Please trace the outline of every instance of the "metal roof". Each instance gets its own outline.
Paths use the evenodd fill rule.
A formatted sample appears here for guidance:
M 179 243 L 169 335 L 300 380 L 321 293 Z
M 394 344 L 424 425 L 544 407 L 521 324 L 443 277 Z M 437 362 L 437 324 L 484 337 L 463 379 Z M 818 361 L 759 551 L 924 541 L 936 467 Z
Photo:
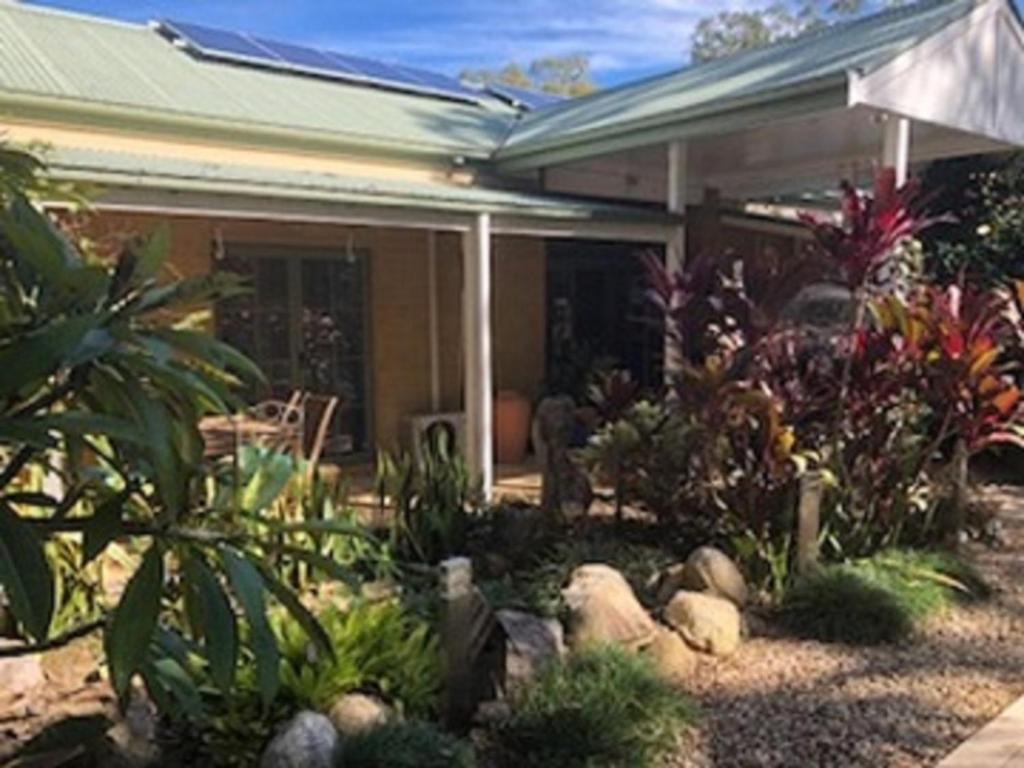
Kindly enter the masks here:
M 64 148 L 49 150 L 44 157 L 50 172 L 58 179 L 100 185 L 101 191 L 98 202 L 102 202 L 102 188 L 156 189 L 343 204 L 358 204 L 463 214 L 490 213 L 572 221 L 599 221 L 652 224 L 673 224 L 678 220 L 659 209 L 613 204 L 566 196 L 433 182 L 415 182 L 366 178 L 330 173 L 205 162 L 126 153 Z
M 495 99 L 476 105 L 213 62 L 185 54 L 149 27 L 0 1 L 0 106 L 7 115 L 51 116 L 122 127 L 157 124 L 164 130 L 254 138 L 263 134 L 305 145 L 350 145 L 397 154 L 414 153 L 487 157 L 506 133 L 517 111 Z
M 977 0 L 927 0 L 838 25 L 789 41 L 597 93 L 535 113 L 525 114 L 496 157 L 507 160 L 574 144 L 595 142 L 664 125 L 678 126 L 682 122 L 756 104 L 779 106 L 781 99 L 818 90 L 845 88 L 849 71 L 869 72 L 964 16 L 977 6 Z

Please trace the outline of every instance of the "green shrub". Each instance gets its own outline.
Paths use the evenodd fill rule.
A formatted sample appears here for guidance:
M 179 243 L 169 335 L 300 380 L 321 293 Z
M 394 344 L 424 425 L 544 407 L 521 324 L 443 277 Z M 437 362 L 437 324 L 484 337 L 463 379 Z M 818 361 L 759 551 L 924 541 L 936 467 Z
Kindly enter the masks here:
M 356 736 L 346 741 L 342 765 L 346 768 L 473 768 L 476 764 L 472 749 L 465 743 L 439 730 L 431 724 L 420 720 L 386 725 Z
M 496 742 L 499 760 L 503 765 L 539 768 L 609 768 L 627 765 L 638 768 L 652 765 L 675 746 L 682 729 L 691 719 L 692 711 L 688 700 L 657 676 L 646 659 L 608 647 L 574 656 L 566 664 L 549 667 L 533 684 L 513 700 L 513 715 L 496 732 Z
M 811 576 L 798 580 L 785 594 L 782 605 L 782 619 L 796 634 L 825 641 L 864 645 L 897 642 L 908 638 L 921 620 L 948 607 L 955 598 L 984 597 L 988 591 L 982 579 L 970 565 L 948 554 L 893 550 L 887 550 L 867 559 L 826 567 Z
M 284 619 L 278 626 L 282 656 L 281 675 L 283 688 L 302 706 L 323 710 L 340 695 L 359 690 L 373 690 L 392 702 L 403 712 L 414 715 L 428 715 L 434 711 L 441 682 L 441 660 L 437 638 L 428 624 L 406 612 L 398 602 L 358 603 L 346 611 L 330 608 L 317 616 L 332 642 L 334 659 L 324 657 L 311 659 L 309 642 L 303 629 L 290 617 Z

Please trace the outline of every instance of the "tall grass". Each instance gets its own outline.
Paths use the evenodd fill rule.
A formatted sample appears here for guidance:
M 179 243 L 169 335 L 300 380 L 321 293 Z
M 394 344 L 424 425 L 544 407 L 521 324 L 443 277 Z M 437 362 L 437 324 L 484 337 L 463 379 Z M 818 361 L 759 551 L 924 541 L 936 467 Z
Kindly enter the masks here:
M 811 576 L 798 580 L 785 594 L 781 608 L 783 621 L 795 634 L 824 641 L 864 645 L 900 642 L 909 638 L 924 618 L 947 609 L 954 601 L 986 597 L 989 591 L 980 575 L 971 565 L 948 554 L 907 550 L 886 550 L 870 558 L 826 567 Z

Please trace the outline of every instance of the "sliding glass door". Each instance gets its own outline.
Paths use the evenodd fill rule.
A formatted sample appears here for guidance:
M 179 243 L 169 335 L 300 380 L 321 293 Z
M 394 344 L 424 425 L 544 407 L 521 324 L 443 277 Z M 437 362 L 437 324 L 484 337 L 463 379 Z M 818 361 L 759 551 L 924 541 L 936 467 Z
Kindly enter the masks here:
M 369 449 L 369 416 L 367 404 L 366 255 L 361 252 L 334 253 L 316 249 L 234 244 L 228 245 L 217 268 L 243 275 L 253 287 L 251 293 L 222 302 L 217 308 L 217 335 L 246 353 L 265 371 L 270 392 L 253 393 L 254 400 L 264 396 L 286 399 L 298 388 L 315 395 L 337 395 L 341 402 L 329 432 L 325 454 L 337 456 L 361 454 Z

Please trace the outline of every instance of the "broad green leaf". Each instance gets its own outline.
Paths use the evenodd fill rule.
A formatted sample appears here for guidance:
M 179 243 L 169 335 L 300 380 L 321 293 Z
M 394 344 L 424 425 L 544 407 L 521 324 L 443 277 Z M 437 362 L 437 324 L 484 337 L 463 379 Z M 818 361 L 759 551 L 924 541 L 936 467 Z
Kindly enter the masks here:
M 344 582 L 349 585 L 358 587 L 358 580 L 350 570 L 340 563 L 313 550 L 285 545 L 267 544 L 269 548 L 293 558 L 303 561 L 327 575 L 339 581 Z
M 284 490 L 294 475 L 293 459 L 283 454 L 271 453 L 258 455 L 259 465 L 243 490 L 240 500 L 241 509 L 249 513 L 256 513 L 268 507 Z
M 105 634 L 106 651 L 112 685 L 120 699 L 126 694 L 132 677 L 142 666 L 146 660 L 157 624 L 161 603 L 164 575 L 163 556 L 158 545 L 154 543 L 146 553 L 141 564 L 128 583 Z
M 224 546 L 221 550 L 221 560 L 233 591 L 242 607 L 248 621 L 251 635 L 250 640 L 256 661 L 258 682 L 264 704 L 268 706 L 276 696 L 280 684 L 279 675 L 280 655 L 276 640 L 267 620 L 263 578 L 255 566 L 236 550 Z
M 39 448 L 50 448 L 56 446 L 56 441 L 50 435 L 46 427 L 34 419 L 0 419 L 0 442 L 30 445 Z
M 105 320 L 104 316 L 96 314 L 71 317 L 50 324 L 35 332 L 19 336 L 17 341 L 0 349 L 0 396 L 8 397 L 30 384 L 45 379 L 59 370 L 88 332 L 100 325 Z
M 132 422 L 120 417 L 83 411 L 66 411 L 32 420 L 45 429 L 56 431 L 62 434 L 81 435 L 95 435 L 109 438 L 113 440 L 129 442 L 139 445 L 147 445 L 152 438 L 141 430 Z
M 170 248 L 170 227 L 165 223 L 160 225 L 138 250 L 134 274 L 137 279 L 146 280 L 156 277 L 165 260 Z
M 174 443 L 170 418 L 164 404 L 153 400 L 141 388 L 130 392 L 130 397 L 147 436 L 148 454 L 154 470 L 156 485 L 167 508 L 172 516 L 180 514 L 183 508 L 184 480 Z
M 202 718 L 203 714 L 201 695 L 195 683 L 178 660 L 167 655 L 149 661 L 139 670 L 150 695 L 161 711 L 173 710 L 175 703 L 180 711 L 194 719 Z
M 267 588 L 278 600 L 306 632 L 307 636 L 314 644 L 322 654 L 332 659 L 334 658 L 334 651 L 330 638 L 319 622 L 313 615 L 299 600 L 295 593 L 281 582 L 265 567 L 260 567 Z
M 208 334 L 197 332 L 162 328 L 153 330 L 151 334 L 187 354 L 200 360 L 214 361 L 223 367 L 231 369 L 253 382 L 261 382 L 265 380 L 262 370 L 251 360 L 232 346 L 223 342 Z
M 42 544 L 31 525 L 24 521 L 7 503 L 0 503 L 0 582 L 4 587 L 13 614 L 35 640 L 40 641 L 46 639 L 54 609 L 54 589 L 53 576 L 45 556 Z
M 236 618 L 229 601 L 216 576 L 200 555 L 192 554 L 185 561 L 186 572 L 198 602 L 198 612 L 203 625 L 204 649 L 214 681 L 226 694 L 233 684 L 238 653 Z
M 107 499 L 97 508 L 92 517 L 85 522 L 83 532 L 83 554 L 85 563 L 89 563 L 105 550 L 111 541 L 119 536 L 122 530 L 122 518 L 124 506 L 128 493 L 122 492 Z

